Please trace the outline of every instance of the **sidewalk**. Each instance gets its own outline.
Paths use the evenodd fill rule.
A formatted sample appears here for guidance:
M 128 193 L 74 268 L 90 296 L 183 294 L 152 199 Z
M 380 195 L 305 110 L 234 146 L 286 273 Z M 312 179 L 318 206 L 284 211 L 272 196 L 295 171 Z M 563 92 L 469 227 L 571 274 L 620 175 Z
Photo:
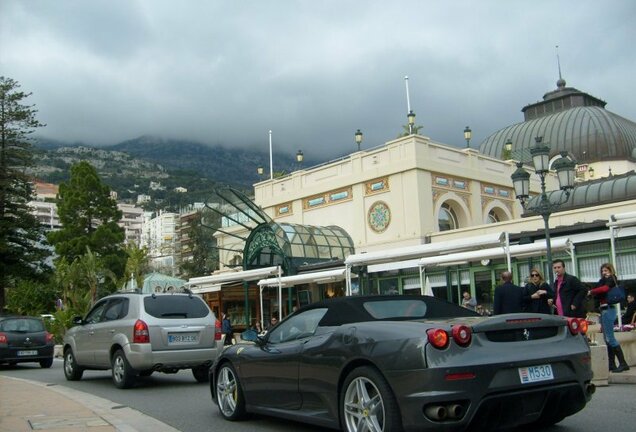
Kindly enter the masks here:
M 179 432 L 178 430 L 142 413 L 128 407 L 118 405 L 108 400 L 61 386 L 51 385 L 0 375 L 0 432 L 24 432 L 36 430 L 51 432 L 78 432 L 82 431 L 95 432 Z

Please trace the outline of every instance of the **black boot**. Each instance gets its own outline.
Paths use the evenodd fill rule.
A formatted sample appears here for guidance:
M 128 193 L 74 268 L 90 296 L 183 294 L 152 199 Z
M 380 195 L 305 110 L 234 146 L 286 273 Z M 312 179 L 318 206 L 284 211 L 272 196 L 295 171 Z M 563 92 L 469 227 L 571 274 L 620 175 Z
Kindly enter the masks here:
M 617 347 L 613 347 L 613 349 L 619 361 L 619 366 L 616 368 L 615 372 L 621 372 L 626 371 L 630 369 L 625 360 L 623 352 L 619 344 Z
M 615 355 L 614 349 L 610 346 L 612 345 L 606 344 L 608 355 L 609 371 L 612 372 L 616 372 Z

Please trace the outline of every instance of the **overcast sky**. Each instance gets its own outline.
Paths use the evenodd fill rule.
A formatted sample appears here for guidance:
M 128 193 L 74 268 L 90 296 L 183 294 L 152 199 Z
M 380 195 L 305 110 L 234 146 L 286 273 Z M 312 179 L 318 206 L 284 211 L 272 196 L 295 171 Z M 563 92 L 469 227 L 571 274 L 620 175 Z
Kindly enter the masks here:
M 555 48 L 558 44 L 562 73 L 568 84 L 609 102 L 605 108 L 636 122 L 636 24 L 636 0 L 510 1 L 350 1 L 342 0 L 300 1 L 244 0 L 240 1 L 80 0 L 0 0 L 0 74 L 18 80 L 39 110 L 39 120 L 48 125 L 39 134 L 53 139 L 103 145 L 147 135 L 234 146 L 268 148 L 268 130 L 272 129 L 274 150 L 294 152 L 300 148 L 311 159 L 339 155 L 355 149 L 354 134 L 359 127 L 364 133 L 363 149 L 394 139 L 406 122 L 407 104 L 404 75 L 409 76 L 410 102 L 422 134 L 449 145 L 464 146 L 463 128 L 470 125 L 475 146 L 498 129 L 524 120 L 520 108 L 541 99 L 543 94 L 556 88 L 558 73 Z

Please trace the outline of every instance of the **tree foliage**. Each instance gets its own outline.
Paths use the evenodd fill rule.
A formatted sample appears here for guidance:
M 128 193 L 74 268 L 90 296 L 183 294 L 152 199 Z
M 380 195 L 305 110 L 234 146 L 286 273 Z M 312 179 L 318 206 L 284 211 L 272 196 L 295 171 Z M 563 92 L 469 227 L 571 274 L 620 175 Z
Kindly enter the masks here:
M 25 105 L 24 100 L 31 95 L 19 90 L 20 85 L 12 79 L 0 76 L 0 311 L 5 307 L 5 289 L 15 287 L 19 281 L 42 279 L 49 269 L 45 262 L 45 258 L 49 253 L 44 245 L 43 230 L 28 204 L 33 198 L 33 187 L 26 169 L 32 165 L 31 135 L 38 127 L 45 126 L 36 119 L 37 110 L 31 105 Z
M 146 247 L 141 248 L 134 243 L 129 243 L 125 248 L 125 252 L 127 256 L 124 279 L 124 284 L 128 283 L 129 279 L 135 280 L 135 286 L 141 289 L 143 287 L 145 275 L 149 270 L 149 262 L 148 251 Z
M 123 250 L 123 243 L 125 236 L 124 230 L 117 224 L 122 215 L 110 193 L 109 187 L 103 184 L 94 167 L 87 162 L 83 161 L 71 166 L 71 176 L 68 182 L 60 184 L 57 200 L 58 213 L 62 227 L 59 231 L 49 233 L 48 239 L 54 246 L 57 254 L 71 263 L 89 253 L 95 254 L 95 259 L 101 261 L 104 267 L 117 277 L 123 276 L 126 256 Z
M 185 230 L 189 243 L 188 245 L 191 251 L 191 259 L 185 260 L 181 263 L 180 270 L 182 277 L 195 277 L 209 274 L 218 268 L 218 250 L 216 247 L 216 240 L 213 235 L 215 231 L 214 227 L 220 226 L 220 216 L 211 212 L 199 211 L 190 223 Z

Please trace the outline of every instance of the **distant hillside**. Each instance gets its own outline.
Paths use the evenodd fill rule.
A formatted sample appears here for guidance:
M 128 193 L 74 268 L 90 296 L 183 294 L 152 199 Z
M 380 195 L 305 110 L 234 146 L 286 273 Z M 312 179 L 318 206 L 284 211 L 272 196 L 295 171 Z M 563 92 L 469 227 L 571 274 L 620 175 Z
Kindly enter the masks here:
M 213 196 L 212 190 L 221 184 L 233 186 L 250 192 L 253 184 L 258 181 L 257 166 L 262 165 L 267 173 L 269 168 L 269 153 L 243 149 L 228 149 L 221 146 L 210 147 L 199 143 L 179 140 L 167 140 L 151 137 L 142 137 L 111 146 L 97 147 L 81 143 L 70 144 L 39 138 L 35 148 L 33 175 L 41 180 L 57 184 L 68 179 L 70 166 L 82 160 L 86 160 L 96 167 L 104 182 L 117 192 L 120 200 L 135 203 L 138 195 L 149 195 L 153 200 L 144 206 L 149 209 L 177 209 L 195 202 L 207 201 Z M 295 154 L 274 154 L 275 171 L 289 173 L 297 168 Z M 188 193 L 178 193 L 173 190 L 178 187 L 186 188 Z M 305 164 L 316 165 L 306 160 Z M 159 182 L 161 187 L 155 187 Z
M 112 146 L 103 148 L 126 153 L 136 158 L 157 163 L 167 169 L 174 169 L 194 171 L 205 177 L 212 179 L 218 182 L 233 185 L 249 186 L 258 181 L 257 166 L 268 161 L 268 155 L 243 149 L 228 149 L 221 146 L 208 146 L 195 142 L 175 140 L 167 140 L 151 137 L 141 137 Z M 276 159 L 282 169 L 289 171 L 293 166 L 294 157 L 277 155 Z

